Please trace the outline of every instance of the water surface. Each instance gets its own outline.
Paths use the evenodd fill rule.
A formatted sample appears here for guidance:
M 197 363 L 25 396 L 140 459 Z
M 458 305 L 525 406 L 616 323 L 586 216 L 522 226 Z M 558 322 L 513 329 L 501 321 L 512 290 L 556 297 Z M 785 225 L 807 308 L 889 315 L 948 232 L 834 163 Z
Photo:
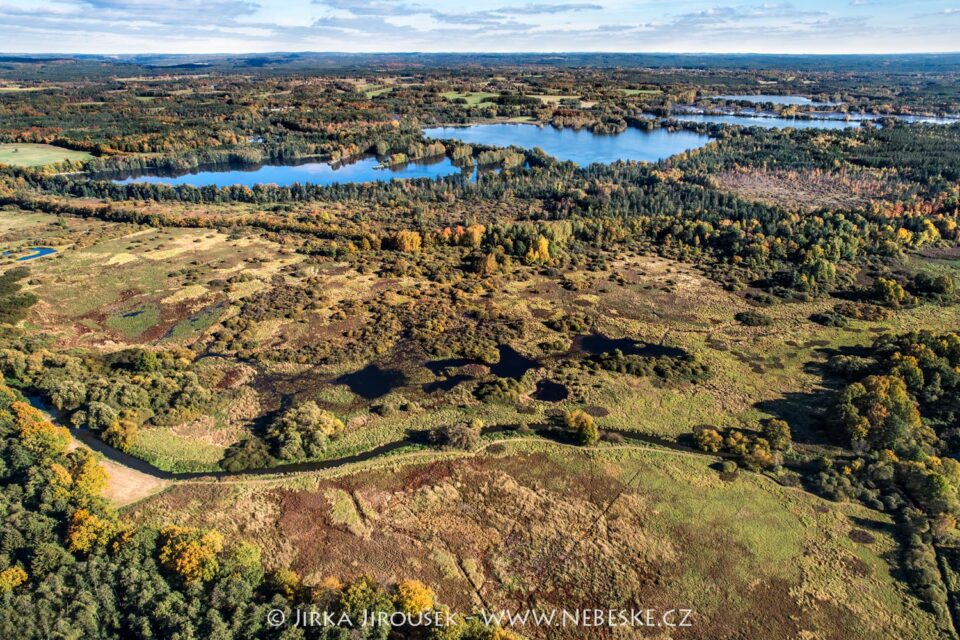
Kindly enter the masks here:
M 48 247 L 31 247 L 30 249 L 33 253 L 17 258 L 17 261 L 26 261 L 31 260 L 51 254 L 56 253 L 56 249 Z
M 365 157 L 354 162 L 335 164 L 320 162 L 310 162 L 298 164 L 237 165 L 219 165 L 204 167 L 189 173 L 179 174 L 154 170 L 112 175 L 113 181 L 120 184 L 141 183 L 177 185 L 230 187 L 236 185 L 251 187 L 258 184 L 275 184 L 279 186 L 289 186 L 295 184 L 314 184 L 324 186 L 339 183 L 362 183 L 388 181 L 394 179 L 436 178 L 461 173 L 461 169 L 457 167 L 446 157 L 419 160 L 402 165 L 382 167 L 376 157 Z
M 549 155 L 561 160 L 574 162 L 581 166 L 597 163 L 610 163 L 620 160 L 655 162 L 688 150 L 698 148 L 709 142 L 710 137 L 689 131 L 670 131 L 662 128 L 648 131 L 630 127 L 618 134 L 597 134 L 585 129 L 579 130 L 527 124 L 486 124 L 466 127 L 438 127 L 425 129 L 424 135 L 433 138 L 502 147 L 517 146 L 528 149 L 539 148 Z
M 747 127 L 813 129 L 843 129 L 859 127 L 863 122 L 875 122 L 879 127 L 879 121 L 885 118 L 892 118 L 908 124 L 926 124 L 947 125 L 959 123 L 960 119 L 953 117 L 944 117 L 909 115 L 848 114 L 834 112 L 819 112 L 808 118 L 795 118 L 783 117 L 757 112 L 729 114 L 675 113 L 670 116 L 673 120 L 714 124 L 737 125 Z
M 737 125 L 746 127 L 779 128 L 814 129 L 844 129 L 858 127 L 862 124 L 860 120 L 847 120 L 836 118 L 804 119 L 754 115 L 742 115 L 726 114 L 718 115 L 683 113 L 685 114 L 672 114 L 670 118 L 679 121 L 729 125 Z
M 768 103 L 782 105 L 823 106 L 832 106 L 838 104 L 831 102 L 818 102 L 803 96 L 789 95 L 753 94 L 751 95 L 728 95 L 710 96 L 706 99 L 715 99 L 732 101 L 747 102 L 758 104 Z

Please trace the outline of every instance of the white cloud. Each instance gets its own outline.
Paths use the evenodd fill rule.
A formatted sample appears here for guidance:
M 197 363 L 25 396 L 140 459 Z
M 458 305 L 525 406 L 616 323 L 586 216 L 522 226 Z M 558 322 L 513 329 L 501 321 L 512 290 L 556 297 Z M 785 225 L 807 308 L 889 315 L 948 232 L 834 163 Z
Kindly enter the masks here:
M 624 0 L 572 0 L 568 1 L 502 0 L 484 3 L 435 0 L 0 0 L 0 22 L 5 28 L 0 50 L 15 52 L 208 52 L 220 47 L 231 52 L 292 50 L 397 51 L 556 51 L 560 50 L 826 52 L 901 50 L 956 50 L 955 39 L 943 15 L 960 15 L 960 9 L 951 8 L 912 17 L 901 3 L 869 0 L 869 11 L 860 9 L 868 0 L 851 0 L 843 4 L 817 0 L 802 3 L 738 1 L 730 4 L 706 0 L 628 2 Z

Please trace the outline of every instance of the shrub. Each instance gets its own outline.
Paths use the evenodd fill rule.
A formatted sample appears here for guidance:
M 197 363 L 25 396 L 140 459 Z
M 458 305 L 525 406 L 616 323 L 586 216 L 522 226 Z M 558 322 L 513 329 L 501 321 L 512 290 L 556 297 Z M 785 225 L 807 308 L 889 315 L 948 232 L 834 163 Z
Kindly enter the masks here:
M 837 327 L 841 328 L 849 326 L 849 319 L 843 315 L 834 311 L 827 311 L 829 312 L 817 313 L 810 316 L 811 321 L 824 326 L 831 327 Z
M 788 423 L 779 419 L 771 419 L 764 424 L 762 430 L 763 436 L 769 443 L 772 449 L 781 451 L 789 448 L 792 442 L 792 434 Z
M 849 302 L 844 302 L 835 305 L 834 310 L 837 314 L 853 319 L 868 321 L 879 321 L 888 319 L 892 316 L 892 312 L 877 305 L 864 303 L 860 304 Z
M 576 410 L 564 414 L 563 422 L 566 429 L 573 434 L 581 445 L 593 445 L 599 440 L 599 432 L 592 416 L 581 410 Z
M 454 425 L 446 425 L 432 430 L 429 435 L 429 440 L 431 443 L 445 448 L 467 450 L 472 450 L 479 444 L 480 434 L 480 429 L 463 423 L 459 423 Z
M 587 366 L 598 368 L 619 373 L 623 373 L 640 377 L 655 377 L 668 382 L 684 381 L 695 383 L 708 379 L 712 374 L 708 366 L 692 356 L 669 357 L 665 356 L 655 357 L 636 355 L 625 355 L 619 349 L 596 356 L 589 360 Z
M 744 312 L 740 312 L 735 315 L 735 319 L 742 324 L 746 326 L 756 327 L 761 326 L 771 326 L 773 323 L 773 319 L 762 313 L 755 311 L 746 311 Z
M 722 436 L 716 429 L 704 428 L 694 434 L 694 439 L 698 447 L 704 451 L 714 453 L 719 452 L 723 447 L 724 442 Z
M 265 436 L 277 457 L 284 460 L 295 460 L 319 456 L 325 451 L 330 439 L 340 433 L 344 427 L 343 422 L 330 413 L 319 408 L 315 402 L 309 401 L 286 411 L 270 425 Z
M 220 466 L 227 471 L 239 471 L 247 469 L 264 468 L 272 466 L 276 463 L 276 459 L 271 454 L 268 445 L 258 438 L 247 438 L 231 445 L 226 451 Z
M 522 394 L 522 386 L 519 381 L 511 378 L 497 378 L 497 379 L 480 383 L 474 392 L 475 396 L 482 401 L 490 403 L 499 402 L 518 402 Z

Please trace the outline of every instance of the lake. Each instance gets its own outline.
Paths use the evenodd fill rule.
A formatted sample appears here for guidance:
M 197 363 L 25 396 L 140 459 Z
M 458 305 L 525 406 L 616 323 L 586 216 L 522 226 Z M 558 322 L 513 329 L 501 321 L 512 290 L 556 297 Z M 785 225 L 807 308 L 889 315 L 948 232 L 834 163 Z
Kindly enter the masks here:
M 722 114 L 676 113 L 670 117 L 678 121 L 733 125 L 748 127 L 754 126 L 766 128 L 827 129 L 843 129 L 859 127 L 863 122 L 882 120 L 884 116 L 869 114 L 851 114 L 848 118 L 846 114 L 834 113 L 820 113 L 814 118 L 787 118 L 762 114 Z M 909 124 L 931 124 L 946 125 L 958 123 L 960 119 L 947 117 L 900 115 L 891 117 Z
M 723 95 L 706 97 L 706 99 L 715 99 L 731 101 L 748 102 L 756 104 L 762 104 L 767 103 L 783 105 L 824 106 L 833 106 L 837 104 L 832 102 L 817 102 L 807 97 L 795 95 L 781 95 L 755 94 L 753 95 Z
M 433 138 L 502 147 L 517 146 L 529 149 L 539 147 L 547 154 L 561 160 L 574 162 L 581 166 L 597 163 L 611 163 L 618 160 L 627 160 L 655 162 L 688 150 L 698 148 L 709 142 L 710 137 L 687 131 L 669 131 L 665 129 L 643 130 L 631 127 L 618 134 L 597 134 L 585 129 L 579 130 L 527 124 L 487 124 L 465 127 L 437 127 L 425 129 L 424 135 Z
M 230 187 L 234 185 L 253 186 L 257 184 L 275 184 L 279 186 L 289 186 L 296 183 L 305 184 L 329 185 L 337 183 L 361 183 L 387 181 L 394 179 L 437 178 L 461 173 L 461 169 L 453 165 L 449 158 L 442 157 L 420 160 L 397 166 L 381 167 L 376 157 L 364 157 L 354 162 L 337 164 L 314 162 L 297 164 L 255 165 L 219 165 L 202 168 L 186 174 L 178 174 L 153 170 L 112 175 L 113 181 L 120 184 L 143 183 L 178 185 Z
M 679 121 L 733 125 L 748 127 L 778 128 L 815 129 L 842 129 L 860 127 L 861 120 L 846 120 L 838 118 L 806 119 L 753 115 L 715 114 L 711 115 L 703 114 L 684 113 L 670 115 L 672 119 Z
M 587 130 L 559 129 L 548 126 L 512 124 L 491 124 L 465 127 L 439 127 L 426 129 L 424 133 L 428 137 L 503 147 L 516 146 L 531 149 L 537 146 L 556 159 L 574 161 L 581 166 L 625 160 L 654 162 L 706 144 L 711 138 L 691 131 L 645 130 L 630 128 L 619 134 L 596 134 Z M 396 179 L 437 178 L 464 173 L 446 157 L 419 160 L 403 165 L 382 167 L 376 157 L 368 156 L 349 163 L 308 162 L 299 164 L 225 165 L 202 167 L 187 173 L 152 170 L 111 174 L 103 174 L 98 177 L 120 184 L 145 183 L 153 184 L 227 187 L 237 185 L 252 187 L 258 184 L 272 184 L 288 186 L 298 183 L 324 186 L 339 183 L 367 183 Z M 477 168 L 465 170 L 472 180 L 477 178 Z

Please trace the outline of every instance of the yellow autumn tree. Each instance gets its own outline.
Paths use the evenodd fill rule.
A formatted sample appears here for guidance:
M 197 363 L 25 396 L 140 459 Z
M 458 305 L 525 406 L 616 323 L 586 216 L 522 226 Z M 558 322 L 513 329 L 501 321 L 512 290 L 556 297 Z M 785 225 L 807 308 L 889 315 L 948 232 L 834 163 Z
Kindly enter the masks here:
M 72 495 L 79 503 L 84 503 L 95 497 L 100 497 L 106 487 L 108 477 L 107 473 L 88 449 L 78 449 L 70 454 L 71 460 L 69 471 L 72 478 Z
M 14 566 L 0 571 L 0 594 L 7 592 L 22 584 L 27 581 L 28 576 L 24 569 L 18 566 Z
M 77 552 L 88 553 L 99 547 L 106 546 L 116 530 L 115 524 L 109 520 L 100 517 L 84 509 L 78 509 L 73 514 L 68 525 L 68 532 L 67 537 L 69 550 Z
M 417 580 L 403 580 L 397 586 L 397 590 L 395 602 L 399 610 L 409 614 L 416 615 L 433 609 L 435 604 L 435 594 L 428 586 Z
M 216 574 L 219 568 L 218 555 L 223 551 L 223 537 L 218 531 L 202 531 L 197 529 L 174 526 L 168 526 L 161 530 L 161 546 L 159 557 L 161 565 L 177 574 L 187 583 L 195 584 L 211 580 Z
M 422 243 L 421 235 L 417 231 L 401 230 L 394 237 L 394 244 L 397 250 L 406 253 L 412 253 L 420 251 Z
M 139 428 L 137 424 L 130 420 L 117 420 L 108 425 L 101 434 L 101 438 L 108 444 L 123 451 L 128 451 L 137 438 L 139 432 Z
M 480 246 L 485 232 L 485 227 L 480 224 L 473 224 L 467 226 L 464 233 L 463 244 L 476 248 Z
M 60 463 L 53 463 L 49 466 L 52 474 L 50 485 L 54 491 L 56 498 L 64 500 L 69 498 L 73 483 L 73 478 L 69 471 Z
M 272 585 L 278 592 L 283 594 L 289 601 L 294 601 L 298 600 L 303 588 L 301 577 L 295 571 L 285 568 L 281 568 L 273 572 L 270 576 L 270 581 Z
M 11 408 L 15 417 L 15 422 L 19 439 L 25 448 L 40 459 L 47 460 L 65 453 L 70 441 L 69 433 L 67 429 L 53 425 L 49 420 L 45 419 L 41 413 L 25 402 L 13 402 Z
M 524 261 L 528 264 L 545 263 L 550 260 L 549 240 L 542 236 L 538 236 L 530 246 L 524 256 Z

